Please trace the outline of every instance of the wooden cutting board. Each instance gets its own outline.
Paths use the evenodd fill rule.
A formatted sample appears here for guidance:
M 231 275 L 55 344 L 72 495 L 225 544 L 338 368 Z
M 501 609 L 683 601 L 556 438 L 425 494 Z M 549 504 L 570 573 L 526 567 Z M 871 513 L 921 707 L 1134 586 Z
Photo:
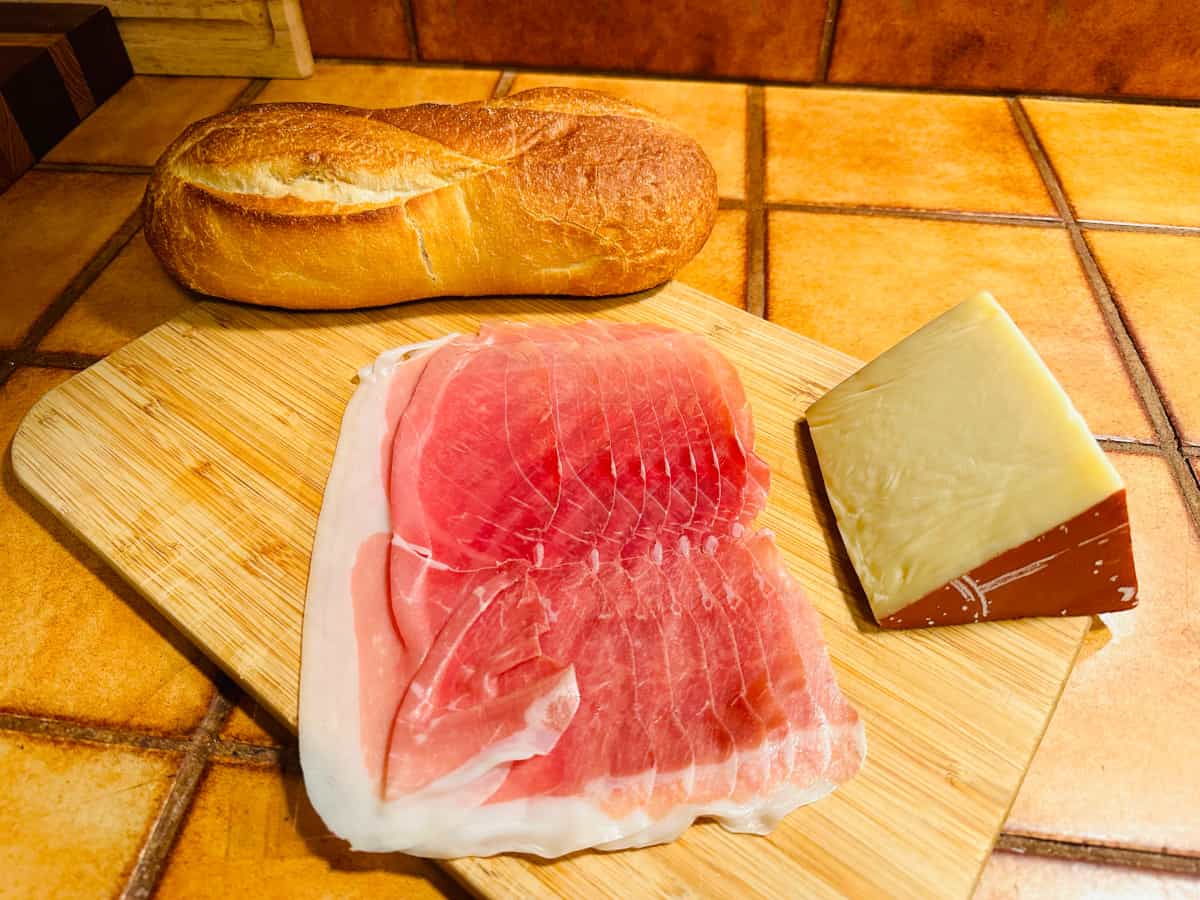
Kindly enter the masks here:
M 509 856 L 448 862 L 447 867 L 472 889 L 486 896 L 804 896 L 969 897 L 1062 689 L 1086 628 L 1086 619 L 1032 620 L 905 632 L 882 632 L 871 623 L 833 526 L 801 415 L 810 403 L 858 366 L 848 357 L 676 283 L 638 297 L 598 300 L 512 299 L 428 302 L 358 313 L 302 314 L 203 302 L 45 395 L 24 420 L 11 450 L 17 477 L 184 632 L 285 723 L 296 726 L 301 626 L 309 552 L 342 414 L 357 370 L 386 348 L 475 329 L 483 318 L 562 323 L 586 317 L 656 322 L 707 335 L 738 367 L 754 409 L 759 451 L 774 471 L 769 507 L 760 521 L 774 530 L 786 558 L 820 612 L 841 686 L 865 719 L 869 750 L 862 773 L 828 799 L 797 811 L 769 838 L 733 835 L 712 824 L 697 825 L 673 845 L 616 853 L 583 852 L 553 863 Z

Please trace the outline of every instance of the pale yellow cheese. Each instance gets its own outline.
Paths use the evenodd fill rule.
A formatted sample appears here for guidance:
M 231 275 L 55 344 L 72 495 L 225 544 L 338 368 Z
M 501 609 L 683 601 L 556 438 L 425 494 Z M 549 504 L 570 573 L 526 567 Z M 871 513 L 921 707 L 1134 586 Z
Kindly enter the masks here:
M 832 505 L 847 551 L 880 621 L 980 564 L 1061 524 L 1121 489 L 1120 478 L 1061 387 L 1013 321 L 991 296 L 983 293 L 943 314 L 850 377 L 808 408 L 807 418 Z

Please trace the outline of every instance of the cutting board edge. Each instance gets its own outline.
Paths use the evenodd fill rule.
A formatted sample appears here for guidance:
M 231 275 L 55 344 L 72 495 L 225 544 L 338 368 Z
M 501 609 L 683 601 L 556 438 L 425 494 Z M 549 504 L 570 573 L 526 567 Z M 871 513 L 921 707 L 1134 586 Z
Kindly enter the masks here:
M 59 507 L 52 489 L 31 467 L 35 454 L 26 444 L 33 439 L 28 434 L 39 425 L 35 415 L 44 404 L 50 406 L 73 383 L 90 375 L 95 377 L 112 356 L 121 353 L 122 347 L 111 355 L 76 373 L 41 396 L 22 418 L 11 440 L 10 449 L 14 477 L 38 502 L 77 539 L 138 594 L 146 604 L 165 620 L 212 665 L 250 697 L 290 734 L 297 735 L 296 712 L 290 715 L 278 707 L 269 696 L 261 692 L 236 671 L 236 667 L 174 613 L 168 604 L 161 603 L 135 572 L 123 564 L 118 557 L 97 544 L 80 525 L 70 511 Z M 143 337 L 168 326 L 180 317 L 176 317 L 146 333 Z

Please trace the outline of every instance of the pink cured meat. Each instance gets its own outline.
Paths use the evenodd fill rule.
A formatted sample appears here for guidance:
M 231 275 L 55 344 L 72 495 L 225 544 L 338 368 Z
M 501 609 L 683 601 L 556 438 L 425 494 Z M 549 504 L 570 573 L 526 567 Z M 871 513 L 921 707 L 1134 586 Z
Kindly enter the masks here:
M 589 846 L 612 849 L 672 840 L 698 816 L 712 816 L 732 830 L 764 833 L 792 808 L 825 795 L 855 774 L 866 754 L 861 722 L 838 689 L 814 612 L 786 570 L 769 533 L 750 530 L 766 499 L 769 471 L 755 454 L 752 416 L 739 379 L 727 360 L 701 338 L 658 327 L 590 322 L 566 328 L 492 324 L 370 371 L 348 409 L 314 549 L 301 684 L 301 754 L 314 803 L 330 827 L 361 849 L 396 850 L 437 857 L 516 851 L 555 856 Z M 346 568 L 326 546 L 356 541 L 363 536 L 350 579 L 354 641 L 346 638 L 330 586 Z M 337 706 L 308 673 L 357 643 L 359 666 Z M 353 417 L 381 416 L 374 467 L 354 466 Z M 310 720 L 358 717 L 356 747 L 329 737 Z M 347 512 L 331 491 L 356 495 L 367 514 L 346 534 Z M 371 526 L 387 520 L 390 540 Z

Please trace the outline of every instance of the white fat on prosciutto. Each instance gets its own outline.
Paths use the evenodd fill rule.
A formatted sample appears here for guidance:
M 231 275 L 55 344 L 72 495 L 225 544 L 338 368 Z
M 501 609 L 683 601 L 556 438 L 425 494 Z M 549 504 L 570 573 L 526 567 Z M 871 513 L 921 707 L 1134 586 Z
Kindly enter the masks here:
M 856 773 L 866 755 L 862 725 L 837 686 L 815 613 L 784 566 L 770 533 L 751 527 L 765 503 L 770 471 L 755 454 L 752 416 L 736 371 L 707 340 L 656 326 L 589 322 L 561 328 L 504 324 L 386 353 L 363 372 L 345 413 L 315 538 L 304 623 L 300 707 L 300 756 L 310 799 L 329 828 L 360 850 L 404 852 L 438 858 L 516 852 L 555 857 L 584 848 L 617 849 L 673 841 L 698 817 L 713 817 L 730 830 L 766 834 L 792 809 L 824 796 Z

